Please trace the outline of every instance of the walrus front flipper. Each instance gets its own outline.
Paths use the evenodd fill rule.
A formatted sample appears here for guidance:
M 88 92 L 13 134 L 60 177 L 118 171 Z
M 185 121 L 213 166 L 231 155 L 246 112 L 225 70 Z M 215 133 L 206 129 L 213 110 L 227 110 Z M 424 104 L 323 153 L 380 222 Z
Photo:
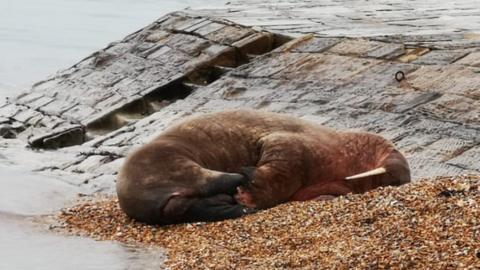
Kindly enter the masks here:
M 207 183 L 199 187 L 199 195 L 203 197 L 210 197 L 219 194 L 227 194 L 232 195 L 236 192 L 236 188 L 241 185 L 245 185 L 248 180 L 246 177 L 241 174 L 229 173 L 222 173 L 211 180 Z
M 262 138 L 258 143 L 258 150 L 260 148 L 259 159 L 255 167 L 243 167 L 240 172 L 245 175 L 248 180 L 247 185 L 239 188 L 237 200 L 240 204 L 246 205 L 251 208 L 266 209 L 287 201 L 302 185 L 302 181 L 308 171 L 307 161 L 305 158 L 308 151 L 303 138 L 294 134 L 286 133 L 275 133 Z
M 236 203 L 232 196 L 224 194 L 220 194 L 210 197 L 200 198 L 185 212 L 184 216 L 188 222 L 203 221 L 219 221 L 221 220 L 237 218 L 247 214 L 253 213 L 256 211 Z

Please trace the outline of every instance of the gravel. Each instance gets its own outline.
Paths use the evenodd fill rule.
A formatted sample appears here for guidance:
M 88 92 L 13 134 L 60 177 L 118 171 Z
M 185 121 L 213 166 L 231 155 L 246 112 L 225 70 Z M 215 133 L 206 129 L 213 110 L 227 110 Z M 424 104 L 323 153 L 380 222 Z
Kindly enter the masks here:
M 162 246 L 167 249 L 169 258 L 166 264 L 173 269 L 204 268 L 219 269 L 273 269 L 296 268 L 312 269 L 339 268 L 409 269 L 413 268 L 458 269 L 480 269 L 480 176 L 462 176 L 427 179 L 399 187 L 380 188 L 364 194 L 343 196 L 330 201 L 291 202 L 238 219 L 211 223 L 184 224 L 161 227 L 142 224 L 128 218 L 119 208 L 116 198 L 95 198 L 69 209 L 65 209 L 57 216 L 61 231 L 71 234 L 87 236 L 100 240 L 115 240 L 129 244 Z

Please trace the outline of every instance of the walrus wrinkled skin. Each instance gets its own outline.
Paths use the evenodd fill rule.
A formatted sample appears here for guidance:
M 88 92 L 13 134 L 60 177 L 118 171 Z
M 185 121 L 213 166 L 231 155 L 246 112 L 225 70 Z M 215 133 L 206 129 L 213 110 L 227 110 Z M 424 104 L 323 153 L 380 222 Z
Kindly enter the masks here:
M 147 223 L 166 224 L 200 221 L 213 221 L 239 217 L 259 209 L 265 209 L 287 201 L 299 201 L 329 198 L 350 193 L 361 193 L 380 186 L 399 185 L 410 182 L 410 171 L 406 160 L 391 142 L 377 135 L 361 132 L 340 132 L 292 117 L 279 114 L 246 110 L 238 110 L 203 115 L 191 118 L 169 129 L 152 141 L 131 154 L 120 171 L 117 183 L 117 192 L 121 208 L 130 217 Z M 347 177 L 381 167 L 385 173 L 346 181 Z

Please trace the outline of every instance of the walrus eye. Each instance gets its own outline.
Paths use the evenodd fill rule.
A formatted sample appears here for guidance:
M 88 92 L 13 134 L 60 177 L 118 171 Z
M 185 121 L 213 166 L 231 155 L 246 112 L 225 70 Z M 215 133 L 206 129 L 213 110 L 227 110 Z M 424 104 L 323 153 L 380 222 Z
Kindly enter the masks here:
M 381 167 L 365 172 L 351 176 L 345 178 L 346 180 L 350 180 L 372 176 L 382 174 L 387 172 L 385 168 L 384 167 Z

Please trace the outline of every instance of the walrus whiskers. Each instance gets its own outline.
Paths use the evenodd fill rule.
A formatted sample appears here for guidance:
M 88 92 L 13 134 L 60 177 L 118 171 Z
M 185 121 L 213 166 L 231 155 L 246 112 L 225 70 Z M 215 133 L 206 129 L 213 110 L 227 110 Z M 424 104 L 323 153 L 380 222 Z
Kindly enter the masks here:
M 363 178 L 371 176 L 383 174 L 387 172 L 385 168 L 384 167 L 381 167 L 365 172 L 351 176 L 344 178 L 347 180 L 351 180 L 356 179 Z

